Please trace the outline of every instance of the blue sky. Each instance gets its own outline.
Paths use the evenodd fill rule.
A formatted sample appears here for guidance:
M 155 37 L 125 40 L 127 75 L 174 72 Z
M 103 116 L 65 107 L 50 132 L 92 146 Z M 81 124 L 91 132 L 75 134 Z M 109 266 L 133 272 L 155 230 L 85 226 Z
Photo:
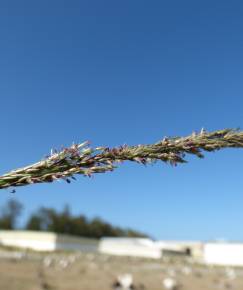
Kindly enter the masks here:
M 75 1 L 47 1 L 0 1 L 0 86 L 1 112 L 0 173 L 37 161 L 55 148 L 90 139 L 93 145 L 115 146 L 126 143 L 130 145 L 157 141 L 164 136 L 186 135 L 203 127 L 210 131 L 227 127 L 243 127 L 243 1 L 136 1 Z M 71 185 L 61 182 L 19 188 L 14 196 L 25 205 L 25 212 L 22 224 L 28 215 L 40 206 L 51 206 L 59 210 L 68 202 L 74 214 L 83 213 L 90 217 L 99 216 L 120 226 L 128 226 L 146 232 L 159 239 L 207 239 L 223 238 L 234 240 L 243 240 L 242 224 L 243 214 L 243 150 L 226 150 L 206 155 L 205 160 L 188 157 L 189 163 L 175 168 L 162 164 L 147 167 L 126 163 L 114 172 L 96 176 L 90 179 L 81 177 Z M 13 195 L 3 189 L 0 196 L 0 205 L 4 204 Z

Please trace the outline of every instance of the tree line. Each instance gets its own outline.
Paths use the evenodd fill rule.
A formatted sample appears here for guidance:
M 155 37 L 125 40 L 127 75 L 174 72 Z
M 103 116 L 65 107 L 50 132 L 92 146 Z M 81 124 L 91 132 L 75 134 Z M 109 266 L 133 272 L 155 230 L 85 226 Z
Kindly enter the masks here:
M 118 227 L 111 224 L 98 217 L 91 219 L 88 218 L 84 215 L 73 215 L 68 205 L 65 205 L 63 209 L 60 212 L 53 208 L 41 207 L 34 212 L 29 216 L 25 225 L 21 229 L 40 231 L 49 231 L 62 234 L 66 234 L 92 238 L 100 238 L 105 236 L 114 237 L 146 237 L 147 235 L 136 230 Z M 23 206 L 18 200 L 11 199 L 1 208 L 0 217 L 0 230 L 12 230 L 17 229 L 17 222 L 23 211 Z

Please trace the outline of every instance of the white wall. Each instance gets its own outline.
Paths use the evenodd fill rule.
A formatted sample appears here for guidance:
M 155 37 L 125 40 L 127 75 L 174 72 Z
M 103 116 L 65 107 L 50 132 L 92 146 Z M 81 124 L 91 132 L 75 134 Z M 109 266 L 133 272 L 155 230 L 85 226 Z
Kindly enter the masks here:
M 161 250 L 156 247 L 154 242 L 153 241 L 148 239 L 132 238 L 104 238 L 100 241 L 98 250 L 102 253 L 121 256 L 129 256 L 142 257 L 158 259 L 161 258 Z
M 53 233 L 46 233 L 31 231 L 0 231 L 0 244 L 4 246 L 16 247 L 23 248 L 27 248 L 39 251 L 51 251 L 55 250 L 56 239 L 56 235 Z
M 0 231 L 0 245 L 29 249 L 32 249 L 38 251 L 44 251 L 67 250 L 76 250 L 88 252 L 92 252 L 97 251 L 98 245 L 98 241 L 94 239 L 90 239 L 79 237 L 75 237 L 66 235 L 62 235 L 49 232 L 24 231 L 23 231 Z
M 191 256 L 198 260 L 198 261 L 202 258 L 203 252 L 203 243 L 199 241 L 169 241 L 163 240 L 165 241 L 160 240 L 155 242 L 156 246 L 163 252 L 164 251 L 169 251 L 182 253 L 186 253 L 188 249 L 191 253 Z
M 206 243 L 204 246 L 204 261 L 206 264 L 223 265 L 239 266 L 243 266 L 243 244 L 229 243 Z

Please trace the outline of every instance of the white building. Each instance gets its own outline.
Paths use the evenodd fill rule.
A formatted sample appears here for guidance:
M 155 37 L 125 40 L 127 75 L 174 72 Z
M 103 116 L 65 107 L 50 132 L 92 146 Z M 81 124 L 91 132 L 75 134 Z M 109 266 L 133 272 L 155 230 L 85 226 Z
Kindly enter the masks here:
M 145 238 L 102 238 L 99 242 L 98 240 L 51 233 L 52 232 L 24 231 L 4 231 L 0 230 L 0 245 L 5 246 L 42 251 L 69 250 L 75 250 L 89 252 L 94 252 L 98 251 L 101 253 L 122 256 L 129 256 L 159 259 L 164 255 L 169 254 L 179 254 L 191 256 L 195 261 L 210 265 L 235 266 L 243 266 L 243 243 L 209 242 L 210 243 L 205 243 L 197 241 L 155 241 Z
M 98 240 L 76 237 L 52 233 L 50 232 L 28 231 L 4 231 L 0 230 L 0 245 L 34 250 L 39 251 L 44 251 L 67 250 L 93 251 L 97 251 L 98 245 Z
M 102 238 L 100 241 L 98 250 L 101 254 L 102 253 L 121 256 L 129 256 L 142 257 L 158 259 L 161 258 L 161 252 L 160 250 L 152 240 L 145 238 Z
M 204 247 L 203 249 L 203 243 L 199 241 L 169 241 L 163 240 L 165 241 L 156 241 L 155 243 L 157 247 L 161 250 L 162 254 L 166 254 L 166 253 L 186 255 L 190 256 L 198 260 L 202 259 Z
M 226 243 L 217 242 L 213 243 L 206 243 L 204 246 L 204 252 L 203 250 L 204 255 L 203 257 L 206 264 L 230 266 L 243 266 L 243 243 Z

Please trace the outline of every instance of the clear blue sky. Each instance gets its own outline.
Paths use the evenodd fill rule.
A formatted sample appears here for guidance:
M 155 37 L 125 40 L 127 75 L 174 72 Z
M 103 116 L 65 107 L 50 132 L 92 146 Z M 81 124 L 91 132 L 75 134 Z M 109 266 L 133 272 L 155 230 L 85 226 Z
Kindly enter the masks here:
M 12 1 L 0 1 L 0 84 L 1 112 L 0 173 L 37 161 L 48 153 L 51 148 L 91 139 L 93 145 L 113 146 L 123 144 L 151 143 L 165 136 L 186 135 L 203 127 L 210 131 L 227 127 L 243 127 L 243 1 L 161 1 L 126 0 L 122 1 L 88 1 L 72 0 Z M 226 238 L 232 240 L 243 240 L 242 222 L 243 218 L 243 150 L 226 150 L 212 154 L 206 154 L 205 161 L 189 157 L 190 163 L 173 168 L 164 164 L 147 167 L 126 163 L 114 172 L 96 176 L 90 179 L 81 177 L 70 185 L 64 182 L 18 188 L 15 197 L 25 205 L 25 214 L 22 221 L 33 211 L 42 205 L 62 209 L 65 203 L 69 203 L 74 213 L 83 213 L 90 217 L 99 216 L 120 226 L 128 226 L 148 233 L 159 239 L 203 239 Z M 4 204 L 12 195 L 5 189 L 0 196 L 0 205 Z

